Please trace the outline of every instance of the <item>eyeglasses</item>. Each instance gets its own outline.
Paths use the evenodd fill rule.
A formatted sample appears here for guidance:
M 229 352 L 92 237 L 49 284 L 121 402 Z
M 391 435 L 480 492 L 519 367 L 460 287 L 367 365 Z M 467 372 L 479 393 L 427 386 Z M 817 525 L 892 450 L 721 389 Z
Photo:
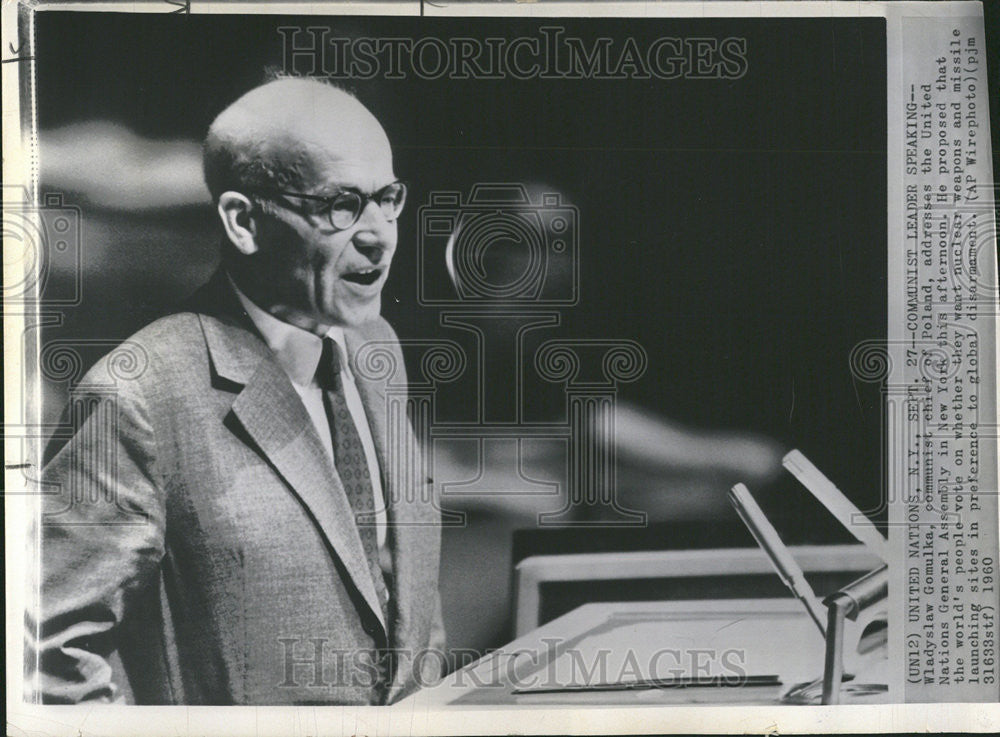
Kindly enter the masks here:
M 355 224 L 370 201 L 375 201 L 386 220 L 392 222 L 398 217 L 405 203 L 407 191 L 405 183 L 396 181 L 370 194 L 362 193 L 352 189 L 345 189 L 332 196 L 311 195 L 276 189 L 261 189 L 260 193 L 266 195 L 277 195 L 305 200 L 321 202 L 326 205 L 326 213 L 332 226 L 341 230 L 348 228 Z

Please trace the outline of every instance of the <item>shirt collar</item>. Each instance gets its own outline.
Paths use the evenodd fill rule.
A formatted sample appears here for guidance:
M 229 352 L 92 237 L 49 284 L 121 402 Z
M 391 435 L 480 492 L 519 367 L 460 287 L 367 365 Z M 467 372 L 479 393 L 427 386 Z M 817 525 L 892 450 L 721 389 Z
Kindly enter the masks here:
M 322 337 L 331 337 L 338 347 L 343 372 L 349 374 L 349 366 L 343 329 L 338 326 L 317 326 L 315 333 L 278 319 L 258 306 L 245 295 L 227 273 L 228 279 L 243 307 L 288 376 L 293 383 L 303 388 L 315 384 L 315 376 L 322 350 Z

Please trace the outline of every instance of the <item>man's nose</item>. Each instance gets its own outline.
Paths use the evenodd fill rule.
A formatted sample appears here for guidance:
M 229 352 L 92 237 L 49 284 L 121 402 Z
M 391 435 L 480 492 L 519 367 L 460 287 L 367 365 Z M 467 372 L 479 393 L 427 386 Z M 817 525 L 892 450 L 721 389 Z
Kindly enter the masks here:
M 359 218 L 353 240 L 356 249 L 374 264 L 378 264 L 386 252 L 392 250 L 392 242 L 391 233 L 396 223 L 387 221 L 376 201 L 369 201 L 364 208 Z

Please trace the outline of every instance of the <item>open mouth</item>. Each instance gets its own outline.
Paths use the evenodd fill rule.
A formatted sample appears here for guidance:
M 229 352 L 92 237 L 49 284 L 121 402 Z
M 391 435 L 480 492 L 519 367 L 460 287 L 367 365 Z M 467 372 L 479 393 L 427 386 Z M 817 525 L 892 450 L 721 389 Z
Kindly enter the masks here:
M 354 283 L 367 286 L 376 282 L 381 274 L 381 270 L 376 268 L 364 269 L 345 273 L 341 276 L 345 280 Z

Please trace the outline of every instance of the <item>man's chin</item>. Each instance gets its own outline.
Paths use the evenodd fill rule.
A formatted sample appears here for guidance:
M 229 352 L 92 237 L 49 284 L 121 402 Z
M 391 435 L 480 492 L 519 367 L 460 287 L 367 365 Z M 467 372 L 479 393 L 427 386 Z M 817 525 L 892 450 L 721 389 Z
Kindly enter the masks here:
M 380 296 L 376 296 L 366 304 L 356 305 L 338 305 L 332 309 L 325 310 L 321 320 L 327 324 L 345 327 L 357 327 L 377 319 L 380 315 L 381 301 Z

